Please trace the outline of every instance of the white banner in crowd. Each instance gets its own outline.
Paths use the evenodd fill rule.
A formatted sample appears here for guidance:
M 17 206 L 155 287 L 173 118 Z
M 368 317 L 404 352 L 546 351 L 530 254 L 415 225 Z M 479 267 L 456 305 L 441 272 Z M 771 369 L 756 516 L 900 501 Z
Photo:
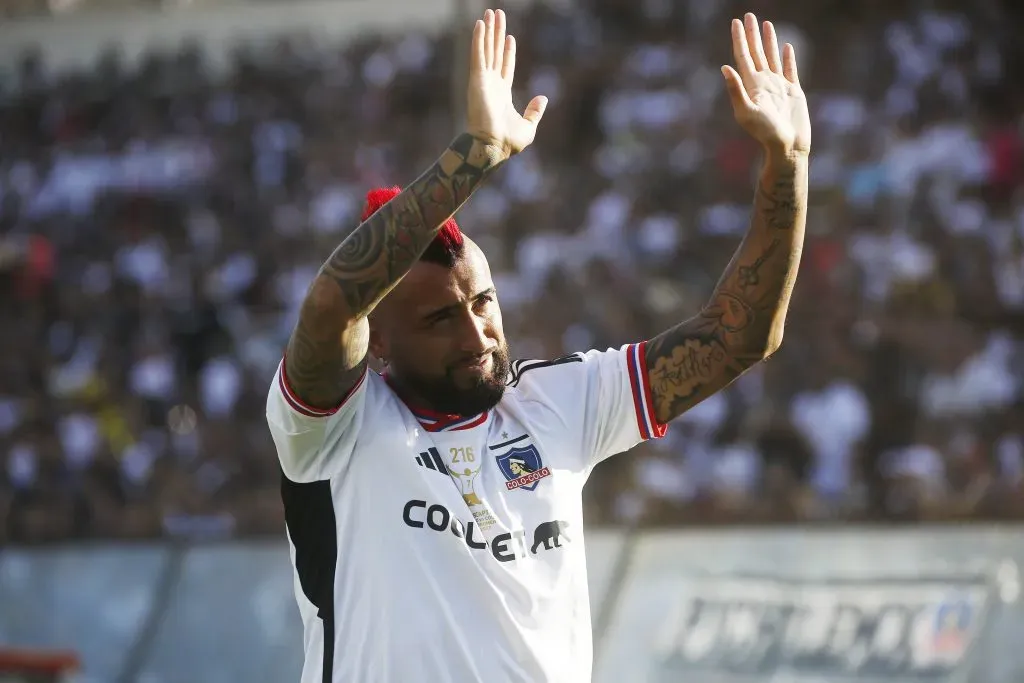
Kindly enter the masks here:
M 949 580 L 905 581 L 872 580 L 849 582 L 807 583 L 755 578 L 681 576 L 674 581 L 638 584 L 628 596 L 618 628 L 604 643 L 631 652 L 623 661 L 633 681 L 728 683 L 783 680 L 795 683 L 818 681 L 840 682 L 925 681 L 929 682 L 966 681 L 970 653 L 986 621 L 992 593 L 987 583 Z M 626 680 L 605 669 L 608 680 Z M 646 671 L 635 670 L 641 661 Z
M 792 532 L 753 534 L 705 531 L 687 534 L 645 534 L 636 545 L 627 576 L 611 598 L 615 609 L 595 648 L 595 683 L 783 683 L 1020 683 L 1024 662 L 1008 633 L 1024 643 L 1024 626 L 1018 601 L 1017 578 L 997 569 L 1016 566 L 1014 548 L 979 536 L 958 544 L 957 534 L 857 533 L 840 532 L 833 535 Z

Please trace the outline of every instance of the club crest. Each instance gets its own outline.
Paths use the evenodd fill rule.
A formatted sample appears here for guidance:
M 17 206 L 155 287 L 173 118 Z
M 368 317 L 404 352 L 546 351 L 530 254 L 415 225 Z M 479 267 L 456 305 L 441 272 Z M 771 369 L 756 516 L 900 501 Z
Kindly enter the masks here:
M 530 445 L 523 447 L 515 447 L 503 454 L 496 456 L 498 467 L 506 479 L 506 490 L 523 489 L 529 491 L 535 490 L 540 480 L 551 475 L 550 469 L 544 465 L 538 451 L 535 446 Z

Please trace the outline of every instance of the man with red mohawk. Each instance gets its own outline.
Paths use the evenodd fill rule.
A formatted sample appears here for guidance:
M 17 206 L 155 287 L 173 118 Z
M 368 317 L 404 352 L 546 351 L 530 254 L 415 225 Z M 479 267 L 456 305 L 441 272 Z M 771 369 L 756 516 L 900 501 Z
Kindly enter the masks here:
M 532 142 L 547 100 L 535 97 L 520 115 L 510 96 L 517 50 L 502 13 L 488 10 L 473 30 L 466 128 L 431 167 L 404 189 L 372 191 L 362 223 L 349 233 L 324 264 L 309 290 L 268 398 L 267 417 L 282 469 L 282 491 L 306 652 L 302 683 L 428 683 L 583 682 L 591 679 L 592 644 L 582 524 L 581 490 L 596 463 L 665 432 L 667 423 L 778 349 L 799 260 L 805 225 L 810 123 L 791 45 L 780 51 L 773 26 L 749 16 L 731 23 L 735 67 L 722 67 L 725 85 L 738 121 L 765 149 L 750 229 L 707 304 L 697 315 L 650 339 L 614 350 L 580 353 L 554 360 L 510 361 L 495 290 L 484 254 L 458 228 L 451 217 L 490 174 Z M 370 353 L 386 366 L 382 375 L 367 369 Z

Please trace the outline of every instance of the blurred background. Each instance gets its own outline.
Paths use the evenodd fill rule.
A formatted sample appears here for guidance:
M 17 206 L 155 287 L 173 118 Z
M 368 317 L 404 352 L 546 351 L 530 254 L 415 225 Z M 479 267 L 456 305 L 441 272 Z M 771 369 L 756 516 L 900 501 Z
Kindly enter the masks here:
M 731 60 L 727 21 L 747 10 L 772 20 L 796 50 L 815 125 L 808 237 L 783 349 L 732 386 L 673 423 L 668 436 L 598 467 L 586 491 L 597 642 L 644 598 L 625 599 L 646 568 L 667 578 L 698 571 L 717 578 L 724 605 L 712 619 L 690 603 L 682 623 L 715 631 L 753 594 L 748 574 L 769 578 L 792 612 L 827 580 L 841 576 L 862 619 L 867 605 L 929 606 L 934 648 L 947 658 L 924 673 L 907 668 L 921 653 L 841 679 L 787 657 L 735 672 L 735 642 L 720 634 L 728 655 L 685 661 L 702 681 L 754 680 L 788 671 L 786 680 L 946 680 L 1021 683 L 1024 618 L 1015 593 L 1017 565 L 1024 557 L 1024 404 L 1024 6 L 1009 0 L 561 0 L 504 2 L 519 43 L 517 100 L 544 93 L 552 101 L 535 145 L 479 191 L 457 218 L 491 259 L 514 356 L 549 357 L 646 338 L 698 311 L 747 227 L 760 152 L 733 121 L 717 68 Z M 266 393 L 308 283 L 343 231 L 357 220 L 368 187 L 411 182 L 460 129 L 467 34 L 485 3 L 472 0 L 4 0 L 0 16 L 0 680 L 45 680 L 75 669 L 82 681 L 296 681 L 302 641 L 285 547 L 276 458 L 263 415 Z M 643 673 L 634 650 L 613 680 L 679 680 L 680 673 Z M 677 543 L 676 559 L 646 554 L 644 543 Z M 793 643 L 763 627 L 755 635 L 785 650 Z M 649 658 L 663 663 L 680 657 L 663 642 Z M 759 565 L 738 549 L 761 547 Z

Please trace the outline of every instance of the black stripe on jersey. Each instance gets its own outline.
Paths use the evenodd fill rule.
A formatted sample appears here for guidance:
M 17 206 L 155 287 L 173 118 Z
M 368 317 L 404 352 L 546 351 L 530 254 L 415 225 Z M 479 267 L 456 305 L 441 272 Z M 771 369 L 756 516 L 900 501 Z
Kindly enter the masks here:
M 295 566 L 303 594 L 318 610 L 323 629 L 323 683 L 333 683 L 333 671 L 335 639 L 334 589 L 338 555 L 336 520 L 329 481 L 317 481 L 309 483 L 295 483 L 281 472 L 281 491 L 287 530 L 295 550 Z
M 524 440 L 529 438 L 529 434 L 524 434 L 520 436 L 512 439 L 489 447 L 490 450 L 497 450 L 506 447 Z
M 583 362 L 583 355 L 577 353 L 550 360 L 518 360 L 512 363 L 511 376 L 507 385 L 513 387 L 517 386 L 521 378 L 527 371 L 536 369 L 556 366 L 576 362 Z

